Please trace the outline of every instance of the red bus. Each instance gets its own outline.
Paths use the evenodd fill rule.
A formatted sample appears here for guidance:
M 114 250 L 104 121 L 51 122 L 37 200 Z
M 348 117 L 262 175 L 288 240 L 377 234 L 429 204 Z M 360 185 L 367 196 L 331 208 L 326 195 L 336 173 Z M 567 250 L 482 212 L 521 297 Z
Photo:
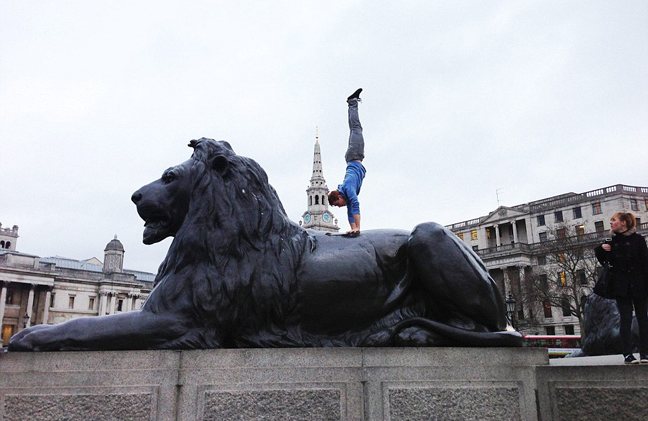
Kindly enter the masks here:
M 581 348 L 581 337 L 577 335 L 564 335 L 560 336 L 554 335 L 528 335 L 524 337 L 523 346 L 528 347 L 546 347 L 550 358 L 561 358 L 571 354 Z

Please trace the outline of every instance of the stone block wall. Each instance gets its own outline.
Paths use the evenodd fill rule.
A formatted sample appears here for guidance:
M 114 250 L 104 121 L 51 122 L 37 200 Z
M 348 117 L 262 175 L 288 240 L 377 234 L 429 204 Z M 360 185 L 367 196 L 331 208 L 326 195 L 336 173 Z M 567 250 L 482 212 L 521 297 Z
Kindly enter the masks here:
M 544 349 L 514 348 L 315 348 L 311 349 L 241 349 L 237 350 L 16 353 L 0 353 L 0 420 L 221 420 L 443 420 L 504 420 L 619 419 L 609 414 L 620 414 L 614 402 L 625 402 L 624 419 L 647 419 L 642 397 L 648 390 L 648 366 L 551 367 Z

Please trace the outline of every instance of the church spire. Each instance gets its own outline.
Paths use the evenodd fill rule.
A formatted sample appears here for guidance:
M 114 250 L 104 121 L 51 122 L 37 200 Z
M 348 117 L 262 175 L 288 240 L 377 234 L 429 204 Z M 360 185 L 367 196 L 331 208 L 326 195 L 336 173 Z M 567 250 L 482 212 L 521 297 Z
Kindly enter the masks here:
M 316 126 L 316 140 L 314 148 L 313 169 L 311 180 L 311 188 L 316 186 L 319 183 L 325 187 L 326 187 L 326 183 L 324 179 L 321 158 L 321 150 L 319 142 L 318 128 Z
M 313 169 L 309 187 L 307 189 L 307 210 L 302 216 L 304 227 L 325 231 L 338 231 L 337 221 L 332 213 L 328 210 L 328 195 L 329 191 L 324 178 L 321 155 L 321 150 L 319 140 L 318 127 L 316 129 L 313 163 Z

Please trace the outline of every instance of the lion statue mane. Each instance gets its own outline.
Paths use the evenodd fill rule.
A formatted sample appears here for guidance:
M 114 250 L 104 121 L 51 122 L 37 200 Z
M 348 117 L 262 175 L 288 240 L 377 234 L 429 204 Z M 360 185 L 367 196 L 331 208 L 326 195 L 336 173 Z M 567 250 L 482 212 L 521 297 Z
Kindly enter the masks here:
M 145 223 L 143 242 L 150 245 L 170 236 L 175 237 L 156 277 L 154 288 L 141 309 L 107 316 L 79 318 L 57 325 L 38 325 L 14 334 L 8 347 L 13 351 L 283 347 L 359 346 L 521 346 L 522 336 L 508 326 L 501 294 L 478 256 L 450 231 L 435 223 L 420 224 L 411 232 L 399 230 L 365 230 L 358 237 L 307 230 L 289 220 L 274 188 L 269 183 L 265 171 L 252 159 L 237 155 L 227 142 L 203 138 L 189 142 L 194 151 L 190 159 L 163 172 L 161 178 L 139 189 L 131 198 Z

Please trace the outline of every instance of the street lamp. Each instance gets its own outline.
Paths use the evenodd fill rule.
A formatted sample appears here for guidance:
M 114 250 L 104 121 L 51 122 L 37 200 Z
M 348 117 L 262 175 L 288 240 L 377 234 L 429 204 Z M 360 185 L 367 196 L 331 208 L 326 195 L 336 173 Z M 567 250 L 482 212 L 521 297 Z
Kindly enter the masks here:
M 511 323 L 514 328 L 516 327 L 515 324 L 514 319 L 516 307 L 516 301 L 512 294 L 509 294 L 505 302 L 507 315 Z

